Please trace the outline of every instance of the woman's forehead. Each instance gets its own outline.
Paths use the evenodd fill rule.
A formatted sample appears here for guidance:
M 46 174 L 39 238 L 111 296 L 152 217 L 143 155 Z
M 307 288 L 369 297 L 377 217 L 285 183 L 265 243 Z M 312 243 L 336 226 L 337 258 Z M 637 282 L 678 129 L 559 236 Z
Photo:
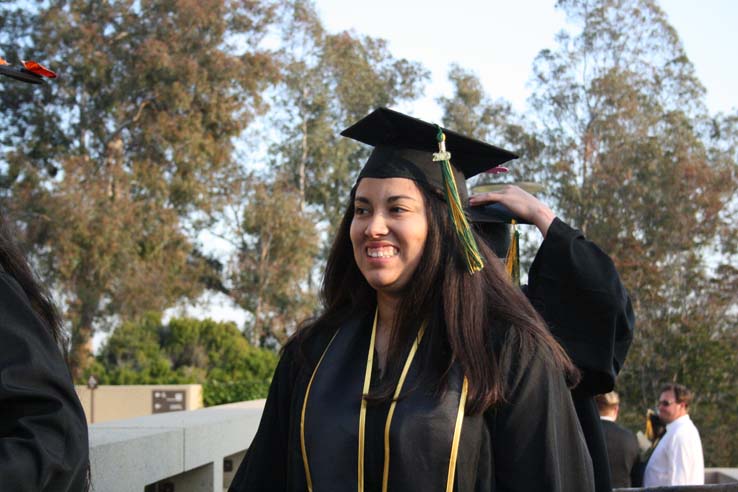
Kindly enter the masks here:
M 400 178 L 396 177 L 390 178 L 372 178 L 366 177 L 361 179 L 357 185 L 356 192 L 356 197 L 372 198 L 379 199 L 388 199 L 392 197 L 405 197 L 415 199 L 422 199 L 422 194 L 416 182 L 407 178 Z

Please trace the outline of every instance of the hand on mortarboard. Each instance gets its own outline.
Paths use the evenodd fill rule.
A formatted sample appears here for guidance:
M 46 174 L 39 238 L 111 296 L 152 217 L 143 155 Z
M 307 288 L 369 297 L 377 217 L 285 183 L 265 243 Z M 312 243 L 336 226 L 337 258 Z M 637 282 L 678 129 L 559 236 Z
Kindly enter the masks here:
M 503 187 L 499 190 L 472 195 L 469 200 L 471 206 L 478 206 L 497 202 L 505 206 L 518 217 L 536 225 L 544 237 L 545 237 L 549 227 L 556 216 L 548 206 L 529 193 L 519 187 L 512 185 L 508 185 Z

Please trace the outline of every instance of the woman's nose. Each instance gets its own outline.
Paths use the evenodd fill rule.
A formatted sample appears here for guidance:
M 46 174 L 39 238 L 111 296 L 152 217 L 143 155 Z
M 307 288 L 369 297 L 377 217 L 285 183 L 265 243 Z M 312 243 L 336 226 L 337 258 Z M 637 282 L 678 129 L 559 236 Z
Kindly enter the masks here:
M 369 237 L 379 237 L 388 234 L 388 229 L 385 218 L 382 214 L 377 213 L 372 215 L 369 219 L 365 230 L 365 234 Z

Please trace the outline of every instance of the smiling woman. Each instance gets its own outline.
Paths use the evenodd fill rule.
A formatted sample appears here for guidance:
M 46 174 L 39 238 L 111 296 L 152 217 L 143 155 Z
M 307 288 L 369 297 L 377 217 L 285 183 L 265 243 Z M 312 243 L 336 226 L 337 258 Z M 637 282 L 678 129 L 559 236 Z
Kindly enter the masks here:
M 461 210 L 467 200 L 465 179 L 515 157 L 512 153 L 386 109 L 377 110 L 342 133 L 375 147 L 354 188 L 328 258 L 323 286 L 324 312 L 308 323 L 286 345 L 274 378 L 259 429 L 230 490 L 487 491 L 588 491 L 593 489 L 592 467 L 566 384 L 575 380 L 576 371 L 519 289 L 512 284 L 489 248 L 477 241 Z M 446 141 L 454 157 L 445 150 Z
M 428 224 L 423 196 L 413 180 L 402 178 L 390 178 L 386 179 L 366 178 L 359 183 L 356 190 L 354 202 L 354 214 L 351 224 L 350 233 L 355 260 L 360 271 L 370 286 L 376 290 L 377 294 L 392 298 L 400 295 L 420 261 L 428 231 Z

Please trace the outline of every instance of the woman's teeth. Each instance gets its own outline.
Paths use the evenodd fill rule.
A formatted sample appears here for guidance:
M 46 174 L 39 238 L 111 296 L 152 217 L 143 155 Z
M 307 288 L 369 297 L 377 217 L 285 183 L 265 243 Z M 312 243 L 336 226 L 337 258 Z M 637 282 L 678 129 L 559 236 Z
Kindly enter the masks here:
M 380 248 L 367 248 L 367 253 L 369 257 L 378 258 L 387 258 L 395 256 L 399 253 L 398 249 L 394 247 L 384 247 Z

